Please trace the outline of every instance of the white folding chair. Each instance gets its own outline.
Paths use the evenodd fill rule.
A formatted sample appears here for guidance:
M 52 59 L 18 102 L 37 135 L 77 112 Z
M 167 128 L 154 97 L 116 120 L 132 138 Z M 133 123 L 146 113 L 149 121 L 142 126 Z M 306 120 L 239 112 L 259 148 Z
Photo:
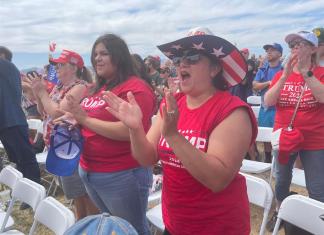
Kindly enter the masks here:
M 12 198 L 7 211 L 3 222 L 0 230 L 1 234 L 5 230 L 5 226 L 13 209 L 14 204 L 18 200 L 27 204 L 35 211 L 36 207 L 38 206 L 39 202 L 45 198 L 46 193 L 45 188 L 41 185 L 37 183 L 26 178 L 22 178 L 17 181 L 17 182 L 14 187 L 12 193 Z M 8 231 L 8 235 L 9 234 L 15 233 L 12 231 Z
M 260 110 L 260 106 L 251 106 L 251 108 L 254 114 L 256 119 L 258 120 Z
M 35 130 L 36 132 L 34 139 L 34 142 L 36 142 L 37 138 L 38 138 L 39 134 L 43 133 L 43 124 L 42 120 L 38 119 L 27 119 L 28 127 L 31 130 Z
M 286 221 L 313 234 L 320 235 L 324 234 L 324 203 L 318 201 L 301 195 L 291 195 L 284 199 L 279 209 L 278 216 L 273 233 L 271 234 L 275 235 L 278 233 L 279 227 L 282 220 Z
M 159 230 L 161 232 L 164 231 L 165 226 L 164 225 L 162 217 L 162 208 L 161 204 L 158 204 L 158 205 L 147 211 L 146 216 L 149 222 L 154 226 L 155 230 L 154 235 L 156 235 Z
M 240 171 L 246 173 L 252 173 L 256 174 L 265 172 L 271 169 L 271 163 L 267 163 L 249 160 L 244 159 L 241 166 Z M 271 134 L 273 129 L 268 127 L 258 127 L 258 134 L 256 138 L 256 142 L 271 142 Z
M 250 203 L 261 207 L 264 208 L 263 217 L 262 223 L 261 223 L 259 235 L 263 235 L 264 234 L 268 216 L 271 208 L 273 197 L 273 193 L 270 185 L 264 180 L 260 178 L 253 176 L 241 173 L 246 179 L 247 188 L 247 192 L 249 200 Z
M 155 192 L 149 195 L 148 199 L 148 203 L 149 207 L 151 205 L 155 205 L 159 203 L 160 203 L 161 199 L 162 192 L 161 190 L 156 192 Z
M 15 186 L 18 181 L 23 178 L 23 177 L 22 173 L 13 167 L 9 165 L 7 166 L 1 170 L 0 175 L 0 183 L 5 185 L 11 189 L 12 190 Z M 12 217 L 10 216 L 8 216 L 7 221 L 4 225 L 4 221 L 6 217 L 6 212 L 2 211 L 0 211 L 0 223 L 7 229 L 8 229 L 14 225 L 14 221 Z
M 293 168 L 292 177 L 292 183 L 299 186 L 304 187 L 306 187 L 305 175 L 304 170 L 296 168 Z
M 75 223 L 75 218 L 73 212 L 58 201 L 52 197 L 47 197 L 39 203 L 35 213 L 34 220 L 33 224 L 30 230 L 29 235 L 35 234 L 34 233 L 38 223 L 40 223 L 44 225 L 54 232 L 57 235 L 63 235 L 65 231 Z
M 248 96 L 247 98 L 247 102 L 248 104 L 258 106 L 256 105 L 261 105 L 261 96 Z

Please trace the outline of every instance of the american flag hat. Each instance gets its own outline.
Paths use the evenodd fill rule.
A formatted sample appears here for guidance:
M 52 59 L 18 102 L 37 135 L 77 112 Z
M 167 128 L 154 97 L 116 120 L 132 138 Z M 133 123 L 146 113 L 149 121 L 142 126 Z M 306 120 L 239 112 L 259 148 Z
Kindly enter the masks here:
M 162 53 L 171 60 L 176 57 L 181 57 L 185 51 L 190 50 L 201 51 L 217 58 L 220 60 L 223 66 L 223 76 L 227 82 L 229 87 L 239 84 L 245 77 L 247 72 L 247 64 L 244 58 L 236 47 L 225 39 L 215 36 L 208 28 L 200 27 L 190 29 L 187 36 L 178 40 L 168 43 L 157 46 Z

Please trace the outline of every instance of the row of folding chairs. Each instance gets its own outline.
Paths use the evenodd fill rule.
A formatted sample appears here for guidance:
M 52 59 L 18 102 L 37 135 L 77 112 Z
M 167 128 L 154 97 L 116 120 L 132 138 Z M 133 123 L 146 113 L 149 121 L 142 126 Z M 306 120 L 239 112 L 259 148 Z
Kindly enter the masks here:
M 323 234 L 324 228 L 324 203 L 315 200 L 301 195 L 291 195 L 284 200 L 281 205 L 279 210 L 278 217 L 273 233 L 274 235 L 278 233 L 280 222 L 283 220 L 295 225 L 309 232 L 316 234 Z M 263 208 L 263 217 L 259 232 L 259 235 L 265 234 L 265 229 L 267 220 L 271 207 L 273 199 L 273 193 L 270 184 L 263 179 L 247 174 L 241 173 L 246 179 L 248 199 L 251 204 L 256 205 Z M 162 218 L 162 208 L 160 203 L 158 205 L 147 211 L 146 215 L 150 223 L 155 230 L 155 235 L 159 231 L 164 231 L 164 224 Z
M 6 166 L 0 173 L 0 183 L 12 189 L 10 202 L 6 212 L 2 211 L 0 213 L 0 221 L 1 225 L 0 234 L 24 234 L 17 230 L 9 230 L 14 224 L 13 218 L 10 216 L 13 210 L 14 204 L 18 201 L 23 202 L 29 205 L 35 213 L 34 214 L 34 220 L 29 233 L 30 235 L 34 233 L 38 223 L 41 223 L 51 230 L 57 235 L 63 235 L 66 230 L 75 223 L 75 218 L 73 212 L 67 208 L 61 203 L 52 197 L 46 197 L 46 193 L 45 188 L 41 185 L 26 178 L 24 178 L 20 172 L 11 166 Z

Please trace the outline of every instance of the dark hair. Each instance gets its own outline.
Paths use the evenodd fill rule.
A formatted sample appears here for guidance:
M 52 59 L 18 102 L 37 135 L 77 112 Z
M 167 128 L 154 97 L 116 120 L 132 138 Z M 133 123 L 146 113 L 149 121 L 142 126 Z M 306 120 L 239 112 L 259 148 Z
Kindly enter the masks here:
M 96 67 L 95 56 L 95 48 L 99 43 L 103 43 L 109 54 L 113 65 L 116 66 L 116 71 L 114 79 L 107 81 L 109 80 L 99 76 L 96 72 L 97 78 L 97 82 L 94 93 L 101 89 L 105 85 L 107 85 L 107 90 L 111 89 L 127 80 L 131 75 L 136 75 L 135 71 L 129 50 L 125 41 L 118 36 L 113 34 L 104 34 L 97 39 L 94 44 L 92 48 L 91 57 L 91 62 L 94 69 Z
M 147 56 L 149 57 L 146 57 L 144 61 L 148 61 L 152 66 L 155 70 L 159 70 L 160 68 L 160 60 L 152 56 Z
M 11 51 L 7 48 L 3 46 L 0 46 L 0 54 L 4 54 L 5 58 L 7 59 L 5 60 L 11 61 L 13 56 Z
M 138 76 L 142 79 L 149 85 L 153 88 L 151 82 L 151 80 L 147 72 L 145 64 L 143 60 L 140 55 L 137 54 L 133 54 L 131 55 L 134 63 L 134 66 Z
M 214 56 L 210 55 L 206 53 L 201 53 L 209 59 L 212 65 L 215 65 L 221 67 L 221 69 L 216 76 L 212 79 L 212 83 L 214 87 L 220 90 L 228 90 L 228 85 L 224 77 L 223 76 L 223 67 L 221 61 Z
M 83 80 L 89 83 L 92 83 L 93 81 L 91 72 L 90 72 L 84 65 L 82 69 L 78 68 L 76 74 L 76 76 L 82 80 Z

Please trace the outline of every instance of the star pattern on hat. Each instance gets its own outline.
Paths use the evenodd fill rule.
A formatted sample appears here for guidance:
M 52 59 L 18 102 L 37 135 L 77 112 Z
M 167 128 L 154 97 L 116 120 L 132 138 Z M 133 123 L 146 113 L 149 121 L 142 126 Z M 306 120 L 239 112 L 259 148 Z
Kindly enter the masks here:
M 176 45 L 172 45 L 171 48 L 173 48 L 177 50 L 181 49 L 183 47 L 179 44 L 174 44 Z
M 216 56 L 217 57 L 221 57 L 219 56 L 225 55 L 222 50 L 223 50 L 223 47 L 218 48 L 220 49 L 213 48 L 213 53 L 210 54 L 212 54 Z
M 191 48 L 198 50 L 205 50 L 205 48 L 203 46 L 203 42 L 199 43 L 201 44 L 197 44 L 193 43 L 193 47 Z
M 168 57 L 169 57 L 173 55 L 173 53 L 166 51 L 167 52 L 162 52 Z

